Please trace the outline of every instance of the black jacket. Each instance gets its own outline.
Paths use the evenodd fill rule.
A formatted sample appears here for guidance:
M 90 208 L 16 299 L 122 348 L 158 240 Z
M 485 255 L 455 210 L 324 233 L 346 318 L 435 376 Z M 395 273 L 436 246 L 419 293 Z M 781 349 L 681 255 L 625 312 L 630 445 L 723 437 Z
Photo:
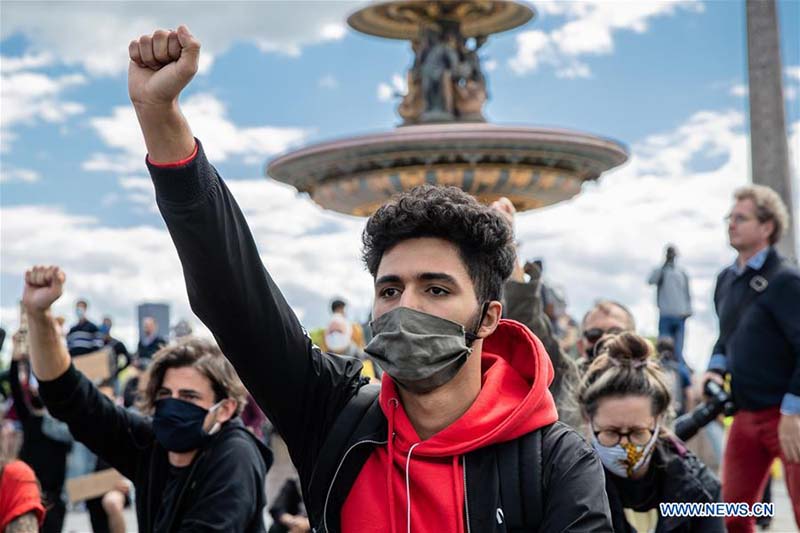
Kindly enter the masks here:
M 314 345 L 265 268 L 241 210 L 200 147 L 196 158 L 181 168 L 158 168 L 150 165 L 158 204 L 181 259 L 192 309 L 210 329 L 256 401 L 284 439 L 299 476 L 309 518 L 316 532 L 340 531 L 339 512 L 361 468 L 374 447 L 387 443 L 387 420 L 375 401 L 368 409 L 354 413 L 347 405 L 365 383 L 360 377 L 361 363 L 356 359 L 325 355 Z M 547 521 L 541 531 L 609 531 L 607 502 L 601 481 L 602 467 L 590 447 L 580 436 L 558 423 L 543 439 L 545 483 L 552 488 L 545 496 Z M 489 468 L 492 460 L 479 450 L 465 456 L 468 528 L 474 532 L 506 531 L 495 519 L 497 492 L 496 471 Z M 344 411 L 353 422 L 341 446 L 325 446 L 334 428 L 341 433 L 342 425 L 335 422 Z
M 659 442 L 654 450 L 650 467 L 655 489 L 651 495 L 633 494 L 626 496 L 624 480 L 608 473 L 606 477 L 606 489 L 609 497 L 615 533 L 636 533 L 628 523 L 624 515 L 625 501 L 636 500 L 649 500 L 649 504 L 643 504 L 641 508 L 631 507 L 638 512 L 654 508 L 658 509 L 658 503 L 714 503 L 720 501 L 720 483 L 716 476 L 695 456 L 678 441 L 668 438 Z M 725 533 L 723 519 L 719 517 L 665 517 L 659 512 L 659 517 L 656 528 L 656 533 Z
M 53 381 L 40 381 L 40 394 L 51 413 L 68 424 L 73 436 L 127 478 L 133 481 L 136 491 L 136 510 L 140 532 L 153 532 L 170 469 L 167 451 L 155 440 L 150 419 L 115 405 L 71 365 L 68 371 Z M 199 452 L 190 466 L 190 471 L 170 512 L 172 516 L 168 530 L 159 533 L 179 533 L 222 531 L 255 533 L 264 532 L 263 511 L 265 505 L 264 480 L 272 459 L 271 451 L 246 430 L 239 419 L 235 418 L 224 425 Z
M 714 347 L 713 353 L 725 355 L 727 371 L 731 373 L 732 392 L 736 406 L 741 409 L 758 410 L 780 405 L 786 392 L 800 397 L 800 302 L 800 271 L 784 261 L 773 248 L 769 252 L 762 269 L 754 270 L 748 267 L 740 276 L 728 267 L 717 278 L 714 296 L 715 307 L 721 324 L 725 324 L 737 310 L 746 294 L 752 290 L 749 279 L 768 269 L 775 271 L 766 289 L 760 295 L 756 296 L 741 314 L 736 327 L 730 335 L 721 334 Z

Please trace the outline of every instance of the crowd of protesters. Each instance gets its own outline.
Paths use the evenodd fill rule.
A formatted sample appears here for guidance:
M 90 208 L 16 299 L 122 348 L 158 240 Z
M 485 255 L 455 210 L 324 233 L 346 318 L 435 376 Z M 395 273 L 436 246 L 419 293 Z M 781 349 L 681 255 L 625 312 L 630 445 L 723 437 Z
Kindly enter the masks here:
M 169 402 L 149 377 L 176 382 L 174 396 L 207 407 L 207 398 L 201 398 L 203 381 L 196 376 L 170 376 L 171 370 L 197 367 L 214 388 L 214 399 L 224 403 L 229 396 L 236 402 L 226 413 L 223 404 L 211 408 L 218 413 L 214 422 L 220 427 L 206 432 L 226 434 L 212 439 L 225 445 L 224 458 L 243 439 L 227 436 L 234 428 L 243 427 L 257 445 L 239 444 L 250 453 L 250 462 L 255 471 L 252 494 L 242 494 L 242 500 L 253 500 L 250 511 L 239 516 L 253 528 L 233 530 L 261 531 L 259 508 L 264 506 L 263 481 L 271 460 L 264 433 L 266 418 L 253 401 L 241 396 L 241 383 L 215 346 L 190 337 L 184 327 L 169 347 L 151 316 L 142 320 L 142 339 L 136 352 L 130 354 L 123 343 L 111 335 L 112 319 L 106 316 L 98 328 L 88 317 L 88 301 L 82 298 L 75 303 L 77 322 L 65 332 L 59 320 L 48 313 L 47 341 L 53 343 L 43 351 L 58 353 L 71 370 L 53 382 L 38 380 L 48 373 L 37 369 L 31 347 L 42 341 L 41 321 L 26 295 L 23 299 L 24 317 L 20 328 L 12 337 L 12 361 L 4 376 L 8 383 L 8 395 L 2 419 L 3 431 L 1 458 L 12 465 L 9 472 L 17 472 L 13 457 L 32 471 L 41 511 L 36 507 L 31 512 L 41 524 L 41 531 L 57 533 L 63 529 L 67 504 L 66 479 L 114 468 L 123 475 L 109 491 L 84 501 L 94 533 L 121 533 L 128 530 L 123 510 L 132 504 L 135 491 L 140 528 L 149 522 L 157 530 L 168 522 L 188 528 L 194 519 L 210 525 L 214 521 L 183 502 L 188 498 L 202 498 L 203 491 L 194 491 L 164 499 L 165 491 L 158 490 L 149 500 L 148 496 L 161 479 L 153 472 L 164 471 L 162 455 L 173 456 L 165 441 L 158 441 L 158 430 L 151 427 L 159 422 L 158 405 L 165 405 L 163 426 L 175 425 L 175 409 L 186 408 L 182 403 Z M 91 381 L 76 370 L 74 362 L 100 352 L 110 361 L 108 375 Z M 190 470 L 170 462 L 168 469 L 188 471 L 181 476 L 195 480 L 209 469 L 234 473 L 235 456 L 219 461 L 209 448 L 211 466 L 197 466 L 194 460 Z M 55 390 L 57 398 L 67 394 L 73 402 L 66 406 L 44 400 L 47 390 Z M 185 439 L 191 429 L 178 421 L 171 438 Z M 231 512 L 218 522 L 223 527 L 237 517 Z M 147 449 L 148 439 L 160 443 L 160 452 Z M 220 487 L 203 483 L 203 489 L 223 492 Z M 74 459 L 77 446 L 83 446 L 83 453 Z M 240 499 L 236 492 L 231 498 Z M 77 471 L 70 470 L 77 463 Z
M 687 320 L 692 314 L 690 279 L 673 244 L 647 281 L 656 287 L 659 338 L 653 341 L 637 334 L 637 318 L 624 303 L 600 296 L 579 322 L 566 319 L 565 297 L 543 279 L 543 261 L 522 262 L 516 253 L 514 205 L 505 197 L 486 207 L 458 188 L 425 185 L 393 197 L 367 220 L 362 236 L 364 262 L 375 283 L 371 322 L 363 326 L 348 319 L 345 301 L 333 300 L 329 324 L 308 335 L 265 267 L 241 210 L 179 110 L 178 97 L 197 70 L 201 45 L 182 25 L 177 31 L 159 31 L 131 42 L 130 94 L 144 136 L 157 202 L 180 257 L 193 310 L 215 336 L 216 343 L 191 337 L 167 345 L 148 319 L 135 357 L 110 335 L 111 320 L 99 328 L 87 320 L 87 301 L 77 302 L 78 322 L 63 340 L 50 306 L 61 296 L 66 276 L 57 266 L 33 268 L 26 273 L 23 303 L 27 318 L 27 339 L 18 338 L 11 370 L 12 394 L 25 435 L 20 461 L 2 460 L 0 485 L 28 483 L 13 502 L 0 495 L 0 520 L 47 524 L 63 521 L 64 462 L 70 446 L 85 445 L 103 468 L 112 467 L 131 482 L 140 531 L 265 531 L 264 510 L 270 509 L 273 531 L 308 532 L 575 531 L 685 533 L 754 531 L 755 514 L 665 513 L 665 504 L 759 503 L 775 459 L 781 460 L 796 522 L 800 520 L 800 272 L 774 250 L 790 219 L 777 193 L 759 185 L 738 189 L 728 220 L 729 241 L 738 259 L 719 274 L 713 296 L 720 330 L 706 374 L 691 368 L 683 351 Z M 108 345 L 120 367 L 134 367 L 133 409 L 119 404 L 113 378 L 96 384 L 75 368 L 74 359 Z M 267 506 L 263 481 L 273 457 L 260 434 L 246 429 L 243 419 L 263 428 L 265 417 L 286 445 L 296 472 Z M 724 406 L 734 416 L 722 462 L 722 480 L 683 441 L 720 417 Z M 130 500 L 130 485 L 119 484 L 91 504 L 106 513 L 108 531 L 118 531 L 121 510 Z M 692 381 L 701 384 L 707 396 L 692 395 Z

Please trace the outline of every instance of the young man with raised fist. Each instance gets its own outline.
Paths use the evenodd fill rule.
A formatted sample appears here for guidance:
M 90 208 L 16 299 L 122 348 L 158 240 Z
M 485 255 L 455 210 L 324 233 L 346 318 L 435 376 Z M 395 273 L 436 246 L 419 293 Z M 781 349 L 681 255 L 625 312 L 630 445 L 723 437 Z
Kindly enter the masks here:
M 39 381 L 39 394 L 51 414 L 67 424 L 72 435 L 108 464 L 134 483 L 136 491 L 136 508 L 139 530 L 153 533 L 230 531 L 254 533 L 263 532 L 264 478 L 272 460 L 271 452 L 245 428 L 238 416 L 244 405 L 246 392 L 232 367 L 213 343 L 194 339 L 166 347 L 157 354 L 151 366 L 142 409 L 153 417 L 146 417 L 117 406 L 73 366 L 50 310 L 51 306 L 62 294 L 66 275 L 57 267 L 37 266 L 26 273 L 23 303 L 28 316 L 30 356 L 33 371 Z
M 329 356 L 314 346 L 264 266 L 246 222 L 229 189 L 208 161 L 181 113 L 177 99 L 196 71 L 201 45 L 183 25 L 176 31 L 158 31 L 130 43 L 129 91 L 148 148 L 147 162 L 155 185 L 157 202 L 181 259 L 192 308 L 213 333 L 256 400 L 285 441 L 298 472 L 310 523 L 317 533 L 340 531 L 347 533 L 557 531 L 611 531 L 602 467 L 588 443 L 560 421 L 549 388 L 554 369 L 540 341 L 519 323 L 502 319 L 501 288 L 514 264 L 513 231 L 500 214 L 456 188 L 421 187 L 398 197 L 379 209 L 367 222 L 363 235 L 365 263 L 374 280 L 373 339 L 364 350 L 385 370 L 381 385 L 366 385 L 358 359 Z

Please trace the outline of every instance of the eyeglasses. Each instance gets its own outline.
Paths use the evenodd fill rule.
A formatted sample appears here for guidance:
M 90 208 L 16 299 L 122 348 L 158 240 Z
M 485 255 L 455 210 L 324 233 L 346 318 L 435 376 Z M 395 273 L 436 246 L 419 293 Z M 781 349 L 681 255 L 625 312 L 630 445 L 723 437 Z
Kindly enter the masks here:
M 616 327 L 612 327 L 607 329 L 597 328 L 591 328 L 584 331 L 583 335 L 586 340 L 591 343 L 595 343 L 603 337 L 604 335 L 609 334 L 613 335 L 621 333 L 624 331 L 622 328 Z
M 751 217 L 743 215 L 738 214 L 734 215 L 730 214 L 723 219 L 727 224 L 732 222 L 737 225 L 745 223 L 758 218 L 756 217 Z
M 595 436 L 600 444 L 607 447 L 614 446 L 621 442 L 622 437 L 626 437 L 628 441 L 633 444 L 642 446 L 648 444 L 655 432 L 655 428 L 634 428 L 626 432 L 622 432 L 609 429 L 597 431 L 592 428 Z

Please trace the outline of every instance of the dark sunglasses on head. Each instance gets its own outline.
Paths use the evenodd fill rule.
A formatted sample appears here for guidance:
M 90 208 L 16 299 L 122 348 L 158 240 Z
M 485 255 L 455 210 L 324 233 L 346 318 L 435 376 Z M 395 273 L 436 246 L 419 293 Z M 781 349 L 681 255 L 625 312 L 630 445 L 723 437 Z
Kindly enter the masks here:
M 591 343 L 595 343 L 606 334 L 618 334 L 623 332 L 623 329 L 618 327 L 611 327 L 606 330 L 599 328 L 591 328 L 584 331 L 583 335 L 586 340 Z

